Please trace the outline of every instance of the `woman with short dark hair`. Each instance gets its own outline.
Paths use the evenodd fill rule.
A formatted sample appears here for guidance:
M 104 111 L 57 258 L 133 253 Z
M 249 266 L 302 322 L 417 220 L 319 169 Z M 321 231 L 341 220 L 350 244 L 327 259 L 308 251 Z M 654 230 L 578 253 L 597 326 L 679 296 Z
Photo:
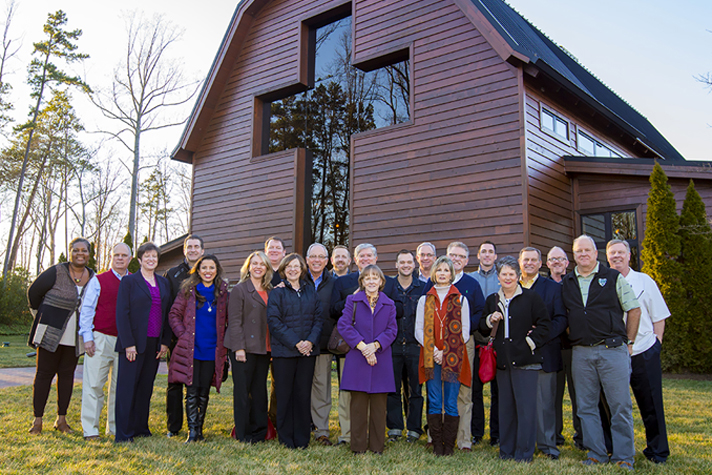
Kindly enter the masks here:
M 189 434 L 186 442 L 195 442 L 204 440 L 203 429 L 211 385 L 220 390 L 227 351 L 223 345 L 226 327 L 228 299 L 228 286 L 223 275 L 223 270 L 216 255 L 205 255 L 197 261 L 182 284 L 178 295 L 169 313 L 169 323 L 178 340 L 172 354 L 168 377 L 168 383 L 181 383 L 186 385 L 185 408 Z
M 548 340 L 550 320 L 544 301 L 535 291 L 522 288 L 519 283 L 521 272 L 518 261 L 513 256 L 504 256 L 495 263 L 501 289 L 487 298 L 483 314 L 485 318 L 480 319 L 480 329 L 483 334 L 490 334 L 494 324 L 498 325 L 494 342 L 497 355 L 497 381 L 499 392 L 500 458 L 526 462 L 531 461 L 535 448 L 537 424 L 536 415 L 538 374 L 543 360 L 539 350 Z
M 167 279 L 154 273 L 160 256 L 160 249 L 154 244 L 149 242 L 141 245 L 137 251 L 137 258 L 141 266 L 139 271 L 121 279 L 118 292 L 116 312 L 118 334 L 116 348 L 119 353 L 119 366 L 117 374 L 116 419 L 115 442 L 132 442 L 135 437 L 147 437 L 152 435 L 148 425 L 150 405 L 154 382 L 160 360 L 167 352 L 171 336 L 168 318 L 171 302 L 170 284 Z
M 42 420 L 53 378 L 57 375 L 58 408 L 54 429 L 64 433 L 73 433 L 66 420 L 66 416 L 73 389 L 74 375 L 79 356 L 84 353 L 83 339 L 78 335 L 78 326 L 77 318 L 86 285 L 95 273 L 86 266 L 89 259 L 90 244 L 85 238 L 75 238 L 69 244 L 69 259 L 67 263 L 58 264 L 49 268 L 37 277 L 28 290 L 28 298 L 30 307 L 35 315 L 29 338 L 28 344 L 37 349 L 36 370 L 33 391 L 34 422 L 29 432 L 34 435 L 39 435 L 42 430 Z

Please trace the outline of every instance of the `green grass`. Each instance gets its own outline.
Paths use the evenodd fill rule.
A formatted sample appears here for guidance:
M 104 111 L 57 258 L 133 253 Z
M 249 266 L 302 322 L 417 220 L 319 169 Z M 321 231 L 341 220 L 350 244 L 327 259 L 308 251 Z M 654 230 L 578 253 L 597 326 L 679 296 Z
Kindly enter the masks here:
M 27 367 L 35 366 L 35 357 L 29 358 L 25 354 L 35 351 L 27 345 L 28 336 L 26 334 L 14 335 L 8 335 L 4 334 L 0 336 L 0 345 L 8 342 L 8 346 L 0 347 L 0 368 Z
M 165 439 L 165 376 L 159 376 L 155 386 L 150 423 L 154 437 L 116 446 L 109 439 L 88 443 L 82 439 L 80 419 L 81 387 L 76 385 L 68 416 L 69 423 L 78 432 L 65 436 L 52 430 L 56 393 L 51 392 L 44 422 L 45 431 L 38 438 L 27 434 L 32 418 L 30 386 L 0 390 L 0 474 L 48 473 L 105 474 L 221 474 L 226 473 L 253 474 L 376 474 L 381 473 L 426 474 L 477 474 L 514 472 L 518 475 L 559 473 L 574 474 L 623 474 L 616 466 L 584 467 L 579 464 L 585 455 L 571 445 L 572 430 L 570 420 L 565 430 L 566 441 L 560 461 L 554 462 L 537 455 L 531 465 L 499 461 L 497 449 L 487 445 L 475 447 L 472 453 L 457 453 L 454 457 L 436 458 L 425 448 L 425 438 L 413 445 L 402 442 L 388 445 L 382 457 L 370 454 L 354 456 L 346 445 L 327 447 L 312 444 L 307 450 L 287 450 L 274 441 L 252 446 L 239 443 L 228 437 L 232 423 L 232 387 L 230 378 L 219 395 L 212 392 L 205 428 L 207 443 L 184 445 L 182 439 Z M 657 466 L 645 460 L 641 453 L 644 446 L 643 426 L 635 407 L 636 473 L 667 474 L 712 474 L 712 382 L 665 379 L 664 384 L 669 436 L 672 454 L 666 466 Z M 337 440 L 338 422 L 335 399 L 330 422 L 332 440 Z M 565 414 L 570 414 L 570 404 L 565 399 Z

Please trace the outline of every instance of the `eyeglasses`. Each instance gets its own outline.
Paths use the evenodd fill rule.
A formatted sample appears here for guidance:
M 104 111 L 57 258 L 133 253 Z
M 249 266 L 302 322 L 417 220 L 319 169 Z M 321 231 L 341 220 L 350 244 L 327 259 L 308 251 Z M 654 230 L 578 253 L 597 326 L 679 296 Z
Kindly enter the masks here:
M 567 258 L 563 257 L 551 257 L 553 258 L 548 258 L 548 262 L 563 262 L 567 261 Z
M 448 257 L 450 257 L 450 259 L 463 259 L 463 260 L 467 258 L 467 256 L 463 254 L 460 254 L 448 253 Z
M 327 258 L 327 256 L 323 255 L 308 255 L 310 256 L 306 256 L 311 259 L 326 260 Z

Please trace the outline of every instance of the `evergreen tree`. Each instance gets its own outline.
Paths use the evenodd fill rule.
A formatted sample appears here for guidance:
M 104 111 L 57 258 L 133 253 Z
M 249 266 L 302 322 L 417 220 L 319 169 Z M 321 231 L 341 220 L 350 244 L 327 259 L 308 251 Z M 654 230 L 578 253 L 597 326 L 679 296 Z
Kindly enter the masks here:
M 677 317 L 677 322 L 670 320 L 670 326 L 675 329 L 675 334 L 680 336 L 687 335 L 686 343 L 682 357 L 681 365 L 692 372 L 708 373 L 712 368 L 712 331 L 708 326 L 709 317 L 712 313 L 712 295 L 710 291 L 712 284 L 712 231 L 708 222 L 704 203 L 695 188 L 692 180 L 690 180 L 680 218 L 682 284 L 685 290 L 685 313 Z
M 63 251 L 59 257 L 57 263 L 63 263 L 67 262 L 67 258 Z
M 685 329 L 677 327 L 683 318 L 685 302 L 681 280 L 682 269 L 678 260 L 681 250 L 681 239 L 679 233 L 679 217 L 676 211 L 676 203 L 666 175 L 660 165 L 656 163 L 650 177 L 651 188 L 648 196 L 645 237 L 642 244 L 641 256 L 643 264 L 642 271 L 654 279 L 658 285 L 672 315 L 669 321 L 668 335 L 662 356 L 664 369 L 681 370 L 683 363 L 683 355 L 688 351 L 684 348 L 689 345 L 689 335 L 679 333 Z
M 97 272 L 97 264 L 96 259 L 95 244 L 93 241 L 91 244 L 90 242 L 89 257 L 87 267 L 95 272 Z
M 140 266 L 138 259 L 134 256 L 131 260 L 128 267 L 128 272 L 134 273 L 139 270 Z M 124 243 L 128 245 L 131 250 L 133 256 L 133 239 L 130 231 L 129 230 L 123 240 Z

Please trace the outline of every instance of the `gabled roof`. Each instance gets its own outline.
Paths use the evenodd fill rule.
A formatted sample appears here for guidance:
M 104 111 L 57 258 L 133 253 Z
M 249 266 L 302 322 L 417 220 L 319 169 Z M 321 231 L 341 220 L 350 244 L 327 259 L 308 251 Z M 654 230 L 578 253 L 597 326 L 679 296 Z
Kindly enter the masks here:
M 646 118 L 623 100 L 562 49 L 502 0 L 471 0 L 475 6 L 509 46 L 514 51 L 518 53 L 517 57 L 525 56 L 534 65 L 558 83 L 629 133 L 645 146 L 666 160 L 679 161 L 685 159 L 657 130 Z

